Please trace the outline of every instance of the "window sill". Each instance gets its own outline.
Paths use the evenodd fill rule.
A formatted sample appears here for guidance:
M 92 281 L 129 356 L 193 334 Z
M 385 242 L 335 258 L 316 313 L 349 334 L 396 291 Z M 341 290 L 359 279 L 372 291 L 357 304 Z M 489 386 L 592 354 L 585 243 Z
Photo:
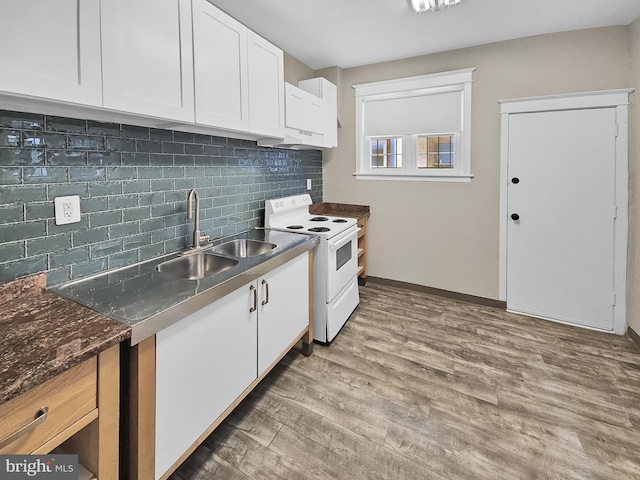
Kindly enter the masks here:
M 389 180 L 396 181 L 407 181 L 430 182 L 463 183 L 469 183 L 474 176 L 466 174 L 460 175 L 405 175 L 373 174 L 353 173 L 357 180 L 381 180 L 385 181 Z

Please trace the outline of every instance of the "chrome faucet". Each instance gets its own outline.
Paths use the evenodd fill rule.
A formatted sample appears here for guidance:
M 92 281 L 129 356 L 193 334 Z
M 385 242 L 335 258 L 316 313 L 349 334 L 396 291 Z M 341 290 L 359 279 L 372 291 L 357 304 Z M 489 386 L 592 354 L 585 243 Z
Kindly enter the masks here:
M 200 214 L 199 209 L 200 209 L 198 192 L 194 189 L 191 189 L 188 194 L 187 203 L 187 219 L 191 219 L 193 215 L 193 200 L 195 197 L 195 215 L 193 237 L 193 241 L 192 248 L 196 248 L 200 247 L 203 243 L 209 241 L 209 235 L 205 235 L 201 236 L 200 227 Z

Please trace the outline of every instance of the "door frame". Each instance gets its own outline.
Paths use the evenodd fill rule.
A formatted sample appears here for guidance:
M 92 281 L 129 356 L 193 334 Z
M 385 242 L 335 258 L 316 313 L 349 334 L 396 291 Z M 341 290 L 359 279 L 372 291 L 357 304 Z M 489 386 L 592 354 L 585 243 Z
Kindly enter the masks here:
M 626 287 L 627 265 L 628 219 L 628 118 L 629 96 L 635 89 L 610 90 L 499 100 L 501 117 L 500 186 L 499 235 L 499 300 L 507 302 L 507 245 L 508 199 L 507 195 L 509 150 L 509 115 L 526 113 L 601 108 L 615 108 L 617 127 L 615 169 L 615 187 L 616 219 L 614 226 L 614 289 L 615 301 L 613 319 L 613 333 L 621 335 L 625 333 L 627 328 L 626 313 Z M 597 330 L 591 327 L 584 327 Z

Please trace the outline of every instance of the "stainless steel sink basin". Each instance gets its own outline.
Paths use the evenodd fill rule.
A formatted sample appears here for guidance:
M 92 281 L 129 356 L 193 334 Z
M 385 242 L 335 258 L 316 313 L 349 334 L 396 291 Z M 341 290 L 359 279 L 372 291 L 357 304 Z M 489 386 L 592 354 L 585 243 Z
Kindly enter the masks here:
M 233 257 L 244 258 L 262 255 L 274 249 L 276 245 L 271 243 L 247 239 L 239 239 L 227 242 L 213 248 L 212 252 Z
M 191 280 L 198 280 L 227 270 L 238 264 L 238 261 L 233 259 L 219 256 L 211 253 L 203 252 L 198 252 L 173 259 L 159 264 L 156 268 L 157 271 L 181 278 Z

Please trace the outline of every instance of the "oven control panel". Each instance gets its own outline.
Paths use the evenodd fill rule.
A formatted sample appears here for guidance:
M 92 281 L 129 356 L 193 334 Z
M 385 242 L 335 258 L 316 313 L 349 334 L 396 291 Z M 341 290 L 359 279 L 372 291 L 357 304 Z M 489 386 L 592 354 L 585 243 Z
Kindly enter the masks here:
M 272 199 L 266 201 L 266 210 L 273 212 L 284 212 L 306 207 L 312 204 L 312 200 L 309 194 L 303 194 L 294 196 Z

